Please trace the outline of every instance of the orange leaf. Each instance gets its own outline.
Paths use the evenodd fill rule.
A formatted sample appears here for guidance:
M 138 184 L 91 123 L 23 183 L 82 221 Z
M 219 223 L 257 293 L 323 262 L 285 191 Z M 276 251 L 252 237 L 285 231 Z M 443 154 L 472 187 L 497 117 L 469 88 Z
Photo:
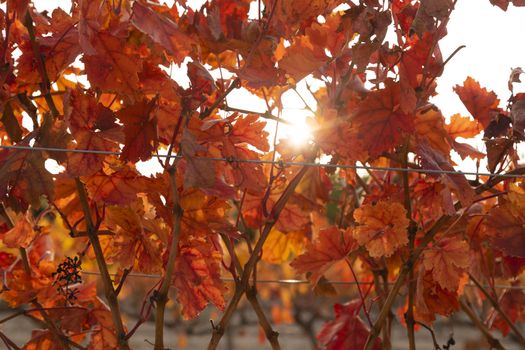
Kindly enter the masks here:
M 499 104 L 499 100 L 494 92 L 490 92 L 480 86 L 478 82 L 470 77 L 468 77 L 463 84 L 463 86 L 456 85 L 454 89 L 467 109 L 476 120 L 485 128 L 488 126 L 492 119 L 491 111 L 497 110 Z
M 115 232 L 110 243 L 111 250 L 108 252 L 108 256 L 114 262 L 118 262 L 122 268 L 132 268 L 139 271 L 147 273 L 154 273 L 158 272 L 162 262 L 160 253 L 163 248 L 162 242 L 168 235 L 167 230 L 167 226 L 157 219 L 151 211 L 147 211 L 142 203 L 134 203 L 130 206 L 126 207 L 120 207 L 112 206 L 107 209 L 107 219 L 106 223 L 111 230 Z
M 88 350 L 115 350 L 118 348 L 118 344 L 114 325 L 111 312 L 109 309 L 100 299 L 96 298 L 95 301 L 95 305 L 91 312 L 91 316 L 96 324 L 92 334 L 92 339 L 88 346 Z
M 307 245 L 306 252 L 296 258 L 292 261 L 291 266 L 299 273 L 312 273 L 310 279 L 313 285 L 316 285 L 323 274 L 334 264 L 340 260 L 345 258 L 350 252 L 357 248 L 356 242 L 353 240 L 351 230 L 347 230 L 343 231 L 334 226 L 320 230 L 318 239 L 314 242 Z
M 24 345 L 23 350 L 61 350 L 60 340 L 49 330 L 42 330 L 36 329 L 31 332 L 31 339 Z
M 362 139 L 362 142 L 371 157 L 376 157 L 398 145 L 404 132 L 408 133 L 413 131 L 414 127 L 414 120 L 412 116 L 404 114 L 400 108 L 400 88 L 399 84 L 388 82 L 385 89 L 370 92 L 366 98 L 358 106 L 352 117 L 352 128 L 355 128 Z
M 431 272 L 426 272 L 422 267 L 418 274 L 415 301 L 415 306 L 414 315 L 416 320 L 430 324 L 435 320 L 435 314 L 439 314 L 445 316 L 450 316 L 451 314 L 459 309 L 458 295 L 456 291 L 450 291 L 443 288 L 433 280 Z
M 299 231 L 284 233 L 273 228 L 264 244 L 262 258 L 263 260 L 273 264 L 281 264 L 287 261 L 292 254 L 298 254 L 302 249 L 305 241 L 305 237 L 304 233 Z
M 468 243 L 456 237 L 451 237 L 440 240 L 439 243 L 424 251 L 423 258 L 423 265 L 427 271 L 432 271 L 432 275 L 434 280 L 439 283 L 442 288 L 455 292 L 458 289 L 461 277 L 470 264 L 470 251 Z
M 93 200 L 115 205 L 123 205 L 128 204 L 137 198 L 137 193 L 145 191 L 149 184 L 149 179 L 141 175 L 135 170 L 128 166 L 120 164 L 110 164 L 101 171 L 88 178 L 86 185 L 89 193 Z
M 279 68 L 285 70 L 289 76 L 293 78 L 297 82 L 325 64 L 327 59 L 326 55 L 321 47 L 314 47 L 310 41 L 309 36 L 298 36 L 295 40 L 285 51 L 284 56 L 279 62 Z
M 206 159 L 202 159 L 202 157 L 196 156 L 198 151 L 206 153 L 206 148 L 198 143 L 192 133 L 187 128 L 183 132 L 181 144 L 181 152 L 186 162 L 186 167 L 184 175 L 184 187 L 187 188 L 193 187 L 204 188 L 210 188 L 214 186 L 216 181 L 216 175 L 214 163 Z
M 66 123 L 76 141 L 76 145 L 75 149 L 80 150 L 107 151 L 109 152 L 118 150 L 118 142 L 121 138 L 120 126 L 116 124 L 116 117 L 112 111 L 101 104 L 97 102 L 92 91 L 84 93 L 79 89 L 69 91 L 64 97 L 64 111 Z M 68 153 L 67 170 L 71 176 L 77 176 L 92 175 L 102 168 L 103 162 L 106 156 L 105 154 L 89 153 Z
M 374 205 L 372 204 L 366 204 L 355 210 L 354 217 L 359 224 L 354 230 L 353 236 L 360 245 L 364 245 L 372 257 L 390 257 L 398 248 L 402 247 L 408 243 L 408 236 L 407 232 L 409 221 L 406 217 L 406 212 L 404 208 L 400 203 L 394 202 L 380 201 Z
M 25 216 L 20 215 L 12 229 L 5 233 L 3 240 L 4 244 L 9 248 L 28 248 L 29 246 L 37 236 L 37 232 L 33 230 L 33 225 L 29 222 Z
M 483 130 L 477 120 L 472 120 L 468 117 L 461 116 L 460 114 L 454 114 L 451 118 L 450 123 L 445 125 L 445 129 L 452 138 L 460 137 L 467 138 L 471 138 L 479 134 Z
M 513 285 L 517 288 L 508 289 L 504 290 L 503 294 L 499 297 L 498 304 L 508 318 L 514 323 L 521 321 L 525 315 L 525 294 L 519 283 L 514 282 Z M 501 317 L 499 312 L 493 308 L 491 308 L 488 313 L 486 321 L 487 325 L 492 329 L 498 329 L 502 332 L 503 336 L 507 336 L 511 329 L 508 323 Z
M 190 319 L 194 318 L 211 302 L 220 309 L 224 309 L 225 304 L 224 295 L 226 288 L 221 280 L 221 264 L 222 254 L 217 248 L 216 243 L 212 237 L 194 238 L 184 243 L 180 244 L 176 264 L 174 276 L 174 285 L 177 289 L 177 299 L 179 304 L 182 308 L 182 316 L 186 319 Z
M 415 123 L 416 137 L 417 141 L 422 140 L 430 145 L 434 149 L 439 151 L 444 155 L 450 154 L 451 146 L 448 139 L 448 135 L 445 129 L 445 121 L 441 112 L 436 107 L 432 106 L 431 107 L 420 111 L 416 114 Z

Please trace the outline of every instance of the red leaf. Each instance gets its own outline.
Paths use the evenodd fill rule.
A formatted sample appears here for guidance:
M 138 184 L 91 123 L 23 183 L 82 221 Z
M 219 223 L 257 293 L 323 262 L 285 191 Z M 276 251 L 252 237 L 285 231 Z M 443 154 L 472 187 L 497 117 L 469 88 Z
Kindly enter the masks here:
M 299 273 L 312 273 L 310 279 L 313 285 L 316 285 L 323 274 L 334 264 L 344 258 L 358 246 L 352 237 L 351 229 L 343 231 L 333 226 L 332 227 L 320 230 L 318 239 L 314 242 L 309 244 L 306 249 L 306 252 L 294 259 L 290 265 Z
M 375 204 L 369 204 L 363 205 L 354 211 L 354 218 L 359 225 L 353 230 L 353 237 L 360 245 L 364 245 L 368 251 L 371 257 L 389 257 L 399 248 L 405 246 L 408 242 L 408 230 L 409 221 L 406 216 L 406 211 L 401 203 L 393 202 L 380 201 Z
M 92 54 L 85 54 L 82 59 L 85 65 L 85 70 L 91 85 L 103 91 L 121 93 L 130 100 L 134 100 L 134 96 L 139 89 L 139 81 L 138 74 L 142 69 L 142 62 L 134 53 L 127 49 L 123 40 L 112 34 L 107 32 L 98 32 L 95 36 L 96 40 L 94 42 L 96 53 Z
M 125 143 L 121 157 L 126 160 L 130 161 L 134 163 L 140 160 L 145 161 L 151 158 L 153 151 L 157 148 L 158 142 L 157 122 L 155 113 L 158 99 L 155 98 L 149 101 L 145 99 L 121 110 L 117 113 L 118 117 L 124 125 Z
M 335 319 L 324 324 L 317 337 L 322 348 L 328 350 L 364 349 L 370 331 L 366 324 L 361 319 L 358 314 L 361 307 L 361 300 L 355 300 L 345 304 L 334 304 L 335 315 Z M 382 350 L 380 339 L 376 339 L 371 349 L 376 350 Z
M 475 194 L 464 175 L 460 174 L 453 174 L 445 173 L 440 175 L 443 183 L 444 183 L 457 194 L 459 200 L 463 206 L 467 206 L 472 203 Z M 431 148 L 426 144 L 420 144 L 416 153 L 421 157 L 421 163 L 423 168 L 441 171 L 454 172 L 455 170 L 450 164 L 448 160 L 440 153 Z
M 149 7 L 140 2 L 134 2 L 133 7 L 133 13 L 131 21 L 138 29 L 148 35 L 156 42 L 160 44 L 169 51 L 169 52 L 175 59 L 175 63 L 180 64 L 190 53 L 193 40 L 179 29 L 177 24 L 171 20 L 168 16 L 160 14 L 153 9 L 151 5 Z
M 183 133 L 181 144 L 181 152 L 186 162 L 186 168 L 184 178 L 184 187 L 187 188 L 193 187 L 204 188 L 210 188 L 214 186 L 216 182 L 215 164 L 211 161 L 206 159 L 202 159 L 202 156 L 206 156 L 206 147 L 202 146 L 196 142 L 195 138 L 188 129 L 185 129 Z M 197 156 L 197 152 L 205 152 L 201 157 Z
M 66 123 L 71 130 L 71 133 L 76 140 L 76 147 L 73 149 L 82 150 L 88 150 L 108 152 L 118 151 L 118 142 L 121 138 L 121 133 L 120 128 L 115 122 L 115 116 L 113 112 L 101 104 L 96 100 L 91 92 L 83 93 L 79 90 L 71 90 L 64 97 L 64 111 Z M 73 152 L 68 154 L 67 168 L 68 172 L 71 176 L 77 176 L 92 175 L 102 168 L 103 162 L 106 156 L 105 154 L 89 153 L 79 153 Z

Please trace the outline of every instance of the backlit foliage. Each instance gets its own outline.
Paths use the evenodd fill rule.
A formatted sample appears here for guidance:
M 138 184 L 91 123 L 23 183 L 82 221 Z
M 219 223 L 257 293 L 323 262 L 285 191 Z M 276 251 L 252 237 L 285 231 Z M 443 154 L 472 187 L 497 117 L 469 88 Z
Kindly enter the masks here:
M 272 348 L 280 348 L 271 322 L 290 322 L 294 296 L 283 288 L 258 289 L 257 279 L 308 278 L 316 295 L 339 294 L 349 302 L 335 305 L 335 319 L 327 322 L 317 337 L 319 346 L 328 349 L 390 349 L 390 325 L 398 318 L 407 328 L 410 349 L 414 349 L 415 324 L 430 328 L 438 315 L 447 317 L 463 309 L 493 345 L 498 342 L 488 330 L 499 329 L 504 336 L 511 332 L 524 347 L 525 339 L 515 324 L 525 319 L 524 296 L 520 289 L 495 290 L 496 283 L 519 287 L 525 260 L 525 180 L 500 174 L 525 175 L 516 147 L 525 139 L 525 94 L 515 87 L 523 70 L 515 67 L 509 79 L 509 103 L 470 77 L 453 88 L 471 115 L 444 115 L 433 102 L 439 78 L 456 52 L 442 52 L 439 45 L 456 2 L 452 0 L 210 0 L 197 9 L 185 0 L 168 5 L 156 0 L 73 0 L 70 8 L 38 13 L 30 0 L 2 0 L 0 15 L 0 210 L 0 268 L 3 278 L 0 298 L 13 308 L 21 308 L 42 327 L 35 329 L 23 349 L 129 349 L 128 340 L 137 328 L 123 320 L 119 297 L 133 286 L 132 273 L 160 275 L 148 285 L 138 324 L 156 318 L 155 349 L 164 349 L 163 330 L 166 306 L 186 319 L 195 318 L 210 304 L 222 311 L 211 327 L 210 349 L 216 348 L 240 301 L 247 297 Z M 288 139 L 274 140 L 273 131 L 287 123 L 309 123 L 313 138 L 300 146 Z M 281 120 L 286 93 L 301 94 L 309 120 Z M 491 176 L 468 176 L 455 172 L 453 157 L 478 161 L 479 170 L 493 172 Z M 266 110 L 247 110 L 234 96 L 241 92 L 266 106 Z M 280 306 L 266 315 L 260 299 L 278 295 Z M 331 279 L 366 282 L 345 289 L 329 285 Z M 489 0 L 505 11 L 509 5 L 525 6 L 524 0 Z M 468 300 L 487 304 L 484 324 Z M 8 336 L 0 332 L 2 347 L 15 348 Z M 82 274 L 98 270 L 97 285 Z M 485 149 L 478 149 L 470 140 L 483 138 Z M 139 171 L 145 164 L 155 170 L 151 176 Z M 364 164 L 373 167 L 366 172 L 352 168 Z M 310 165 L 322 161 L 330 162 L 328 167 Z

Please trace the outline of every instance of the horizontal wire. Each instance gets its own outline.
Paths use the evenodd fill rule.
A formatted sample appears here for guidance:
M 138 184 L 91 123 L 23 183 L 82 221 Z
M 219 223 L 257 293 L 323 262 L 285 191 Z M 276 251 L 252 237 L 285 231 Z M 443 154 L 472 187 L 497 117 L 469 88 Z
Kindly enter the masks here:
M 307 280 L 297 279 L 279 279 L 275 280 L 265 279 L 257 280 L 257 283 L 266 284 L 300 285 L 305 284 L 311 284 L 311 282 Z M 340 285 L 372 285 L 374 282 L 356 281 L 319 281 L 318 284 L 323 285 L 323 284 Z M 158 279 L 163 276 L 155 274 L 135 273 L 130 273 L 126 276 L 132 277 Z M 499 289 L 520 290 L 525 290 L 525 286 L 517 286 L 497 284 L 492 287 Z M 100 272 L 92 271 L 81 271 L 82 274 L 88 275 L 101 276 Z M 235 282 L 234 278 L 221 278 L 221 281 L 226 282 Z M 478 287 L 473 283 L 468 283 L 464 286 L 469 287 Z M 491 288 L 491 286 L 486 285 L 482 286 L 486 288 Z M 393 282 L 389 282 L 388 285 L 393 285 Z M 115 276 L 118 274 L 109 274 Z
M 241 159 L 230 157 L 194 157 L 198 160 L 221 161 L 232 163 L 273 164 L 279 166 L 297 166 L 316 167 L 363 170 L 407 172 L 419 173 L 436 174 L 459 175 L 484 176 L 491 177 L 497 176 L 503 178 L 515 178 L 524 179 L 525 175 L 521 174 L 511 174 L 505 173 L 501 174 L 488 172 L 478 172 L 434 169 L 412 168 L 387 167 L 360 165 L 323 163 L 319 162 L 306 162 L 278 161 L 255 159 Z M 65 149 L 61 148 L 29 146 L 9 145 L 0 145 L 0 149 L 12 149 L 32 151 L 62 152 L 69 153 L 76 153 L 110 155 L 122 155 L 122 152 L 78 149 Z M 152 154 L 153 157 L 168 158 L 184 158 L 180 155 L 156 154 Z

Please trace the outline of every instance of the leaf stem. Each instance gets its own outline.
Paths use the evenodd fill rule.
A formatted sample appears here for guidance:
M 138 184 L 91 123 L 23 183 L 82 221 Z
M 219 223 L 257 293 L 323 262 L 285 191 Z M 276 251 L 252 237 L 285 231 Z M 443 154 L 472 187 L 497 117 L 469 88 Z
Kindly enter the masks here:
M 505 350 L 505 349 L 498 339 L 494 338 L 487 327 L 467 304 L 462 298 L 459 301 L 461 308 L 478 329 L 479 329 L 486 339 L 492 349 Z
M 499 303 L 473 275 L 469 273 L 469 276 L 472 281 L 477 287 L 484 295 L 501 317 L 509 326 L 512 330 L 516 336 L 520 344 L 525 345 L 525 338 L 518 328 L 517 328 L 515 324 L 501 308 Z

